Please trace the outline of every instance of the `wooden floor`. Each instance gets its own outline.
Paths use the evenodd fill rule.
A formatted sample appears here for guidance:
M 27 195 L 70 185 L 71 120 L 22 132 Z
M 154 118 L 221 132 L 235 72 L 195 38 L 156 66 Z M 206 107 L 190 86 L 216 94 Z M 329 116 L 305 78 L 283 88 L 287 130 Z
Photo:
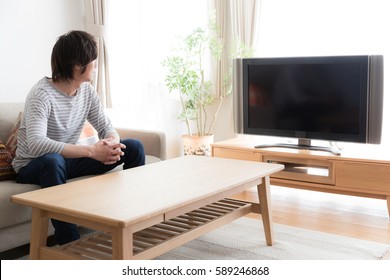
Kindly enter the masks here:
M 324 232 L 377 242 L 390 244 L 390 222 L 387 210 L 387 204 L 385 200 L 356 197 L 295 189 L 275 186 L 271 186 L 271 199 L 273 215 L 273 222 L 281 224 Z M 256 187 L 234 197 L 252 201 L 258 201 L 257 196 Z

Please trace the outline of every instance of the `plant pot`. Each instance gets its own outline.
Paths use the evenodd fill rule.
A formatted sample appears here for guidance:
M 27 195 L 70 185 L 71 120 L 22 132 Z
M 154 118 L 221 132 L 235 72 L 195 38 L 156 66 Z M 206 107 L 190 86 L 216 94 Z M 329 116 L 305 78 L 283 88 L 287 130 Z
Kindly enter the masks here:
M 184 155 L 192 155 L 207 156 L 211 156 L 211 145 L 214 141 L 214 135 L 210 135 L 200 136 L 194 135 L 190 137 L 189 135 L 183 135 L 182 138 L 184 151 Z

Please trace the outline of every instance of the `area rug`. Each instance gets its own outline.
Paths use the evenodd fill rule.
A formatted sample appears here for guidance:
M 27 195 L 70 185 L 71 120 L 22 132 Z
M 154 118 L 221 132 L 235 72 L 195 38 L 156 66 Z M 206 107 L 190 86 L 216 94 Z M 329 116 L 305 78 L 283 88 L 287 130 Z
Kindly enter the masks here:
M 262 222 L 259 220 L 244 217 L 234 221 L 226 225 L 182 246 L 172 250 L 156 258 L 158 260 L 240 260 L 380 260 L 390 249 L 390 244 L 384 244 L 351 238 L 277 224 L 274 224 L 274 246 L 266 246 Z

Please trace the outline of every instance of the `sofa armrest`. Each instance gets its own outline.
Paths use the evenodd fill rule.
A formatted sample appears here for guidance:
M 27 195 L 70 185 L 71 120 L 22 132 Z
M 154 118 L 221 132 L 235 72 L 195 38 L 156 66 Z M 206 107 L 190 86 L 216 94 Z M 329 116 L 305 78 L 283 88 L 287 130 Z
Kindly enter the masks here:
M 135 139 L 141 141 L 144 146 L 145 154 L 148 155 L 154 156 L 162 160 L 166 160 L 166 138 L 164 133 L 158 131 L 140 130 L 124 128 L 116 128 L 117 131 L 121 138 L 122 139 L 130 138 Z

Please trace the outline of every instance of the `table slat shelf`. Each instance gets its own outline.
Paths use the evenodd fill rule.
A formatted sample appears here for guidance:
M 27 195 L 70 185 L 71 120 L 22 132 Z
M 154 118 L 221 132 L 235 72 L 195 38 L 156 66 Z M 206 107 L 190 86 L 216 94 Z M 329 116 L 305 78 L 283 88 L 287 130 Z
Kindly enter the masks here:
M 142 259 L 146 256 L 150 257 L 150 249 L 154 249 L 152 254 L 158 256 L 155 252 L 156 247 L 161 246 L 162 250 L 167 242 L 174 243 L 176 247 L 188 242 L 187 236 L 190 235 L 193 240 L 194 234 L 199 236 L 216 228 L 213 223 L 218 223 L 218 226 L 232 221 L 251 212 L 252 204 L 227 198 L 216 202 L 152 226 L 139 231 L 133 234 L 133 254 L 135 259 Z M 81 239 L 59 247 L 49 248 L 44 248 L 43 254 L 47 254 L 52 258 L 56 256 L 62 259 L 68 257 L 74 259 L 109 260 L 112 259 L 112 241 L 111 234 L 106 232 L 95 232 Z

